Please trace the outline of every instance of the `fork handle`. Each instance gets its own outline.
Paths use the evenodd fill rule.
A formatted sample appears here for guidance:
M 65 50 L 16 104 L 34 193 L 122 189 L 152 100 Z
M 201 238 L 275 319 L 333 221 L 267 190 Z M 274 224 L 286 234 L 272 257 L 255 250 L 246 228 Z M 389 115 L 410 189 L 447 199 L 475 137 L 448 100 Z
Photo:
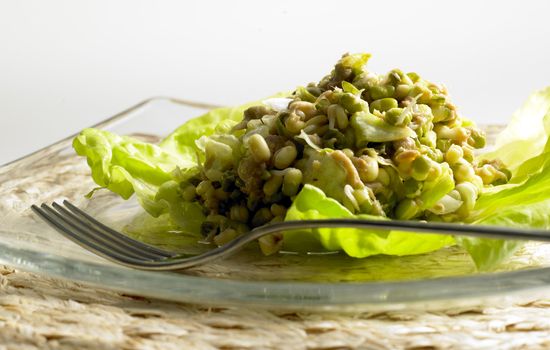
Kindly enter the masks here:
M 530 240 L 546 242 L 550 242 L 550 231 L 534 229 L 517 229 L 505 227 L 431 222 L 388 220 L 346 219 L 328 219 L 323 220 L 286 221 L 256 228 L 244 235 L 238 237 L 225 245 L 196 256 L 182 255 L 152 263 L 146 268 L 152 270 L 183 269 L 202 264 L 231 255 L 248 243 L 268 234 L 289 230 L 320 228 L 350 228 L 405 231 L 420 234 L 447 234 L 480 238 L 504 239 L 513 240 Z
M 448 234 L 480 238 L 506 239 L 521 240 L 530 240 L 546 242 L 550 242 L 550 230 L 517 228 L 497 226 L 463 224 L 435 222 L 396 220 L 347 219 L 328 219 L 324 220 L 287 221 L 262 227 L 262 229 L 269 229 L 273 232 L 292 229 L 317 228 L 346 228 L 369 229 L 397 230 L 423 234 Z

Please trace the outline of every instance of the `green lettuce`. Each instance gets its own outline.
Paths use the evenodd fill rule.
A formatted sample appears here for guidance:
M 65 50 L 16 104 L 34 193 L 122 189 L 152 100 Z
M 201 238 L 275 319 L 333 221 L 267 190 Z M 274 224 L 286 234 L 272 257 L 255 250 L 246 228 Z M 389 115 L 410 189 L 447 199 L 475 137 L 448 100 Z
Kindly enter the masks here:
M 468 222 L 473 224 L 528 228 L 550 229 L 550 90 L 550 86 L 532 94 L 524 104 L 513 116 L 510 122 L 497 139 L 494 150 L 483 154 L 481 158 L 502 160 L 512 170 L 512 178 L 508 184 L 484 189 L 475 205 L 473 213 L 469 217 Z M 523 242 L 469 237 L 457 237 L 457 242 L 466 248 L 479 269 L 488 269 L 498 264 L 509 257 L 521 246 Z
M 192 169 L 196 164 L 189 157 L 188 153 L 176 154 L 150 143 L 146 143 L 127 136 L 119 136 L 104 130 L 92 129 L 84 129 L 73 141 L 73 146 L 78 155 L 87 157 L 94 181 L 102 188 L 106 188 L 127 200 L 134 192 L 140 204 L 151 216 L 157 217 L 165 213 L 169 213 L 176 223 L 189 232 L 198 233 L 203 219 L 202 210 L 198 204 L 185 202 L 181 199 L 181 190 L 177 182 L 190 175 L 191 171 L 184 172 L 179 169 Z
M 501 159 L 508 168 L 515 169 L 520 165 L 526 163 L 526 160 L 537 157 L 546 152 L 545 150 L 550 132 L 550 87 L 546 87 L 530 95 L 524 104 L 514 113 L 505 130 L 502 131 L 495 140 L 494 150 L 486 153 L 481 157 L 491 159 L 497 158 Z
M 157 209 L 152 201 L 162 184 L 173 179 L 172 172 L 177 165 L 187 169 L 195 164 L 192 161 L 166 151 L 152 144 L 142 142 L 131 137 L 121 136 L 103 130 L 93 129 L 84 129 L 73 141 L 73 146 L 78 155 L 87 157 L 94 181 L 100 186 L 108 189 L 126 199 L 136 192 L 141 203 L 149 211 L 156 213 Z
M 179 183 L 192 175 L 196 168 L 198 155 L 196 141 L 203 136 L 226 131 L 242 119 L 244 110 L 257 102 L 238 107 L 216 109 L 200 117 L 188 121 L 157 145 L 146 143 L 130 137 L 119 136 L 103 130 L 87 129 L 75 138 L 73 145 L 78 154 L 86 157 L 91 168 L 94 181 L 102 188 L 106 188 L 126 199 L 135 193 L 139 202 L 152 217 L 169 218 L 186 233 L 199 234 L 201 222 L 204 218 L 200 206 L 183 200 Z M 488 160 L 500 158 L 512 169 L 512 178 L 509 184 L 486 188 L 481 194 L 467 223 L 519 227 L 550 228 L 550 156 L 550 87 L 533 94 L 521 109 L 515 114 L 508 128 L 501 134 L 493 150 L 482 156 Z M 299 250 L 342 250 L 352 257 L 364 257 L 378 254 L 399 255 L 421 254 L 459 243 L 470 253 L 478 268 L 486 269 L 496 265 L 511 255 L 521 244 L 515 241 L 453 237 L 449 235 L 421 234 L 396 231 L 371 231 L 352 229 L 319 229 L 287 232 L 284 241 L 286 249 Z M 384 219 L 379 217 L 352 214 L 349 210 L 315 186 L 306 185 L 296 197 L 287 213 L 286 220 L 295 220 L 337 218 L 354 218 Z M 443 171 L 441 176 L 425 189 L 422 201 L 432 206 L 453 188 L 453 181 L 448 172 Z M 390 139 L 397 135 L 406 134 L 407 130 L 393 129 L 373 122 L 366 116 L 356 117 L 355 126 L 359 139 L 373 129 L 384 129 Z
M 361 258 L 379 254 L 394 255 L 398 256 L 427 253 L 456 243 L 451 235 L 425 234 L 418 234 L 400 231 L 374 230 L 364 230 L 349 228 L 323 229 L 301 230 L 286 232 L 283 240 L 285 249 L 299 251 L 323 248 L 333 251 L 342 250 L 350 256 Z M 337 201 L 326 196 L 324 192 L 312 185 L 305 185 L 293 202 L 286 215 L 286 220 L 302 220 L 340 218 L 350 218 L 378 220 L 388 220 L 382 217 L 362 214 L 354 215 Z

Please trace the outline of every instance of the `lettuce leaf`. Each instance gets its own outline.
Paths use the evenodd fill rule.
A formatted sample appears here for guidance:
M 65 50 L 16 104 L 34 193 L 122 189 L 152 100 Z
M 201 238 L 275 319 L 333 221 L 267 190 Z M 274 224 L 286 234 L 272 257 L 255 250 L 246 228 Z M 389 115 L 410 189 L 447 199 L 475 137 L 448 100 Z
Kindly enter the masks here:
M 179 171 L 179 168 L 190 169 L 197 164 L 190 160 L 186 153 L 179 155 L 168 151 L 158 146 L 125 136 L 119 136 L 104 130 L 92 129 L 84 129 L 73 141 L 73 146 L 78 155 L 87 157 L 94 181 L 100 186 L 108 189 L 126 199 L 135 193 L 140 204 L 150 215 L 157 217 L 165 213 L 170 213 L 175 222 L 189 232 L 199 233 L 201 223 L 204 217 L 199 204 L 182 201 L 181 192 L 177 181 L 191 174 Z
M 537 228 L 546 229 L 550 228 L 550 199 L 546 199 L 538 202 L 527 205 L 515 205 L 507 206 L 500 210 L 498 215 L 489 215 L 477 220 L 474 224 L 524 228 Z M 496 266 L 507 259 L 519 248 L 525 243 L 523 241 L 505 240 L 466 237 L 456 237 L 457 243 L 465 248 L 468 252 L 479 270 L 488 270 Z
M 193 166 L 193 162 L 166 151 L 152 144 L 146 143 L 130 137 L 116 135 L 105 130 L 91 129 L 84 129 L 73 141 L 73 146 L 77 154 L 87 157 L 94 181 L 100 186 L 108 189 L 126 199 L 136 192 L 138 199 L 144 208 L 153 214 L 157 213 L 162 209 L 153 202 L 159 186 L 173 178 L 172 171 L 178 166 L 186 168 Z
M 376 230 L 363 230 L 351 228 L 323 229 L 299 230 L 285 232 L 283 241 L 285 249 L 299 251 L 317 249 L 321 246 L 330 251 L 342 250 L 350 256 L 360 258 L 381 254 L 400 256 L 427 253 L 455 244 L 453 237 L 448 235 L 428 234 L 418 234 L 400 231 Z M 323 191 L 312 185 L 305 185 L 293 202 L 287 213 L 285 220 L 302 220 L 340 218 L 350 218 L 380 220 L 388 220 L 382 217 L 362 214 L 356 216 L 334 199 L 327 197 Z
M 527 160 L 540 155 L 543 153 L 550 134 L 550 86 L 531 94 L 521 108 L 514 113 L 505 130 L 500 133 L 496 139 L 493 151 L 485 153 L 481 157 L 487 159 L 500 159 L 511 169 L 515 169 Z
M 494 150 L 481 156 L 486 159 L 501 159 L 512 171 L 512 177 L 509 184 L 486 188 L 481 194 L 468 221 L 473 224 L 505 226 L 509 227 L 550 229 L 550 169 L 550 86 L 531 95 L 526 102 L 513 116 L 507 128 L 498 136 Z M 521 246 L 523 242 L 481 238 L 457 237 L 457 242 L 466 248 L 479 269 L 484 270 L 492 268 L 509 257 Z

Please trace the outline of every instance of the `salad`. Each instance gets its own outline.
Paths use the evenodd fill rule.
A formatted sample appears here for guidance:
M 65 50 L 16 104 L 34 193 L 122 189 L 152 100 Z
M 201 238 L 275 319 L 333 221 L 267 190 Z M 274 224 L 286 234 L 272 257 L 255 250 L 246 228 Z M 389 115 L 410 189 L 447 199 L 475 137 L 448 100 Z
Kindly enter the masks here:
M 514 117 L 492 151 L 484 153 L 485 135 L 473 122 L 460 115 L 444 86 L 425 80 L 415 73 L 405 73 L 396 68 L 381 76 L 366 69 L 370 54 L 345 54 L 336 64 L 330 73 L 318 82 L 299 87 L 295 91 L 238 107 L 217 109 L 187 122 L 157 145 L 95 129 L 85 129 L 72 142 L 76 152 L 87 158 L 95 182 L 127 199 L 134 193 L 145 210 L 154 217 L 172 222 L 185 231 L 220 246 L 256 227 L 286 220 L 349 218 L 420 220 L 547 228 L 550 224 L 546 211 L 550 208 L 548 138 L 550 111 L 550 88 L 535 93 Z M 400 255 L 419 254 L 458 244 L 468 251 L 479 268 L 491 268 L 519 248 L 520 242 L 433 234 L 425 235 L 395 231 L 371 231 L 343 228 L 294 231 L 262 237 L 258 242 L 263 253 L 272 254 L 282 249 L 297 250 L 326 249 L 343 251 L 354 258 L 379 254 Z

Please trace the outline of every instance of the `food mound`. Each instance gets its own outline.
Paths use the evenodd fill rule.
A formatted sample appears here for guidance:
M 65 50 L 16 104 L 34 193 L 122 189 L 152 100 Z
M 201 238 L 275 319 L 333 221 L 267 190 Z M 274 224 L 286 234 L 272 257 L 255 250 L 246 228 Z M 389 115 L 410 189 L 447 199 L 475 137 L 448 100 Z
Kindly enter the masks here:
M 483 187 L 507 183 L 512 174 L 498 161 L 476 161 L 475 150 L 485 146 L 485 135 L 472 122 L 461 117 L 450 100 L 445 87 L 425 80 L 415 73 L 403 73 L 399 68 L 381 76 L 366 70 L 365 65 L 370 56 L 366 54 L 343 55 L 331 72 L 318 83 L 298 88 L 289 98 L 274 98 L 247 109 L 238 124 L 228 133 L 201 137 L 196 143 L 202 160 L 180 186 L 185 201 L 200 203 L 206 216 L 201 228 L 202 234 L 220 245 L 255 227 L 284 220 L 286 211 L 304 185 L 313 185 L 355 214 L 367 214 L 401 220 L 460 221 L 469 215 Z M 281 237 L 275 235 L 259 240 L 263 253 L 272 253 L 281 247 Z M 450 189 L 442 196 L 437 194 L 443 189 Z

